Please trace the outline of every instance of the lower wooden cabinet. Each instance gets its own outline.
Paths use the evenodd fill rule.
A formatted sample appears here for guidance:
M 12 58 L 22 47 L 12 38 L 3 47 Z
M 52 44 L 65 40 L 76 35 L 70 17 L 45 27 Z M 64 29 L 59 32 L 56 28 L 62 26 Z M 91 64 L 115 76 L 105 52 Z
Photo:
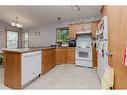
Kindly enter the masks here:
M 47 72 L 52 69 L 55 65 L 56 60 L 55 59 L 55 49 L 44 49 L 46 50 L 42 50 L 42 74 L 46 73 Z
M 66 48 L 61 47 L 63 48 L 50 49 L 46 49 L 42 50 L 42 74 L 46 73 L 47 72 L 53 68 L 56 64 L 74 64 L 75 62 L 75 48 L 71 47 L 64 47 Z
M 69 48 L 56 48 L 56 64 L 62 64 L 67 63 L 67 49 Z
M 75 48 L 71 47 L 68 47 L 67 54 L 67 63 L 74 64 L 75 64 Z
M 93 47 L 92 50 L 92 58 L 93 66 L 96 67 L 97 67 L 97 53 L 96 48 Z
M 92 22 L 92 38 L 96 38 L 96 32 L 99 21 L 96 21 Z
M 57 48 L 56 51 L 56 64 L 74 64 L 75 62 L 75 48 L 69 47 L 67 48 Z

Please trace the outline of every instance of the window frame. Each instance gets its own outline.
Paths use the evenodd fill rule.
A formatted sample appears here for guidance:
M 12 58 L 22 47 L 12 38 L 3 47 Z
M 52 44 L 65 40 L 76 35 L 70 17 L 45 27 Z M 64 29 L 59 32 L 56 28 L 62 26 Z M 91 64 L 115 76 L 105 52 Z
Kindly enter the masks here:
M 8 31 L 17 32 L 18 34 L 18 38 L 17 43 L 18 41 L 17 46 L 18 44 L 17 48 L 19 48 L 19 32 L 17 31 L 10 30 L 6 30 L 6 49 L 7 47 L 7 33 Z
M 23 44 L 24 48 L 28 48 L 29 46 L 29 32 L 24 32 L 23 34 L 24 38 L 23 36 L 24 40 L 23 38 Z M 25 40 L 26 42 L 25 37 L 25 33 L 28 33 L 28 41 L 27 39 L 28 43 L 28 47 L 25 47 Z
M 56 43 L 58 43 L 58 31 L 57 30 L 59 29 L 63 29 L 64 31 L 64 29 L 68 30 L 68 41 L 69 39 L 69 27 L 58 27 L 60 28 L 56 28 L 56 39 Z M 63 44 L 67 44 L 69 42 L 67 41 L 68 42 L 63 42 Z

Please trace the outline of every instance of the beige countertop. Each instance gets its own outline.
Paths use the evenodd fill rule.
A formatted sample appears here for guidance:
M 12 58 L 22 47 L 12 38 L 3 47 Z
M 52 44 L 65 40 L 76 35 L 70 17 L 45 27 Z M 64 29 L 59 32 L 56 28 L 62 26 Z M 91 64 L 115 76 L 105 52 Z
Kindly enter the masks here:
M 46 46 L 42 47 L 35 47 L 29 48 L 25 48 L 11 49 L 6 49 L 8 48 L 2 49 L 2 50 L 6 52 L 10 52 L 21 53 L 25 53 L 29 52 L 40 51 L 52 49 L 61 48 L 70 48 L 65 46 L 61 47 L 49 47 L 51 46 L 47 47 L 49 46 L 45 47 Z

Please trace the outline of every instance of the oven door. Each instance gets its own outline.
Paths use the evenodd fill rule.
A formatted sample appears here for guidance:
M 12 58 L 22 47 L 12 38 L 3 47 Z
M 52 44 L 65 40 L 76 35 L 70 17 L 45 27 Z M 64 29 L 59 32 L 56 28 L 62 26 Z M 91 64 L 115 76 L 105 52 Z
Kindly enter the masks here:
M 76 60 L 87 60 L 91 61 L 92 59 L 92 52 L 91 48 L 76 48 L 76 56 L 75 54 Z

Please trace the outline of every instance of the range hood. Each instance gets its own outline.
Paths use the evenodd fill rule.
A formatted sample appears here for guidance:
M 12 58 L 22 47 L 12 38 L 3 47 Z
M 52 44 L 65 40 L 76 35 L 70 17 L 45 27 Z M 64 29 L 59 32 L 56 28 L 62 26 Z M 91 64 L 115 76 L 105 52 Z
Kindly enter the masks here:
M 91 34 L 93 32 L 91 30 L 87 30 L 85 31 L 79 31 L 75 33 L 77 34 Z

